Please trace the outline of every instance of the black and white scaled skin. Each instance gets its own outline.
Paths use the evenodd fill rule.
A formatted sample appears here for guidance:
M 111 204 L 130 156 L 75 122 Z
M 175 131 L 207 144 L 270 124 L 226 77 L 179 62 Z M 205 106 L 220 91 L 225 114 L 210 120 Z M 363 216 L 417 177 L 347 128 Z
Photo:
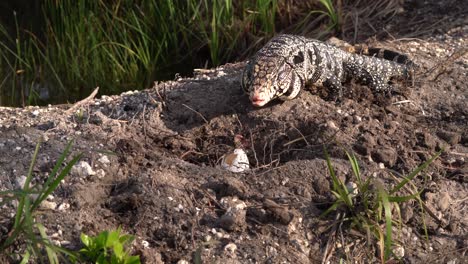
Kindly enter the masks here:
M 389 80 L 394 77 L 408 77 L 409 71 L 409 65 L 402 63 L 370 56 L 366 56 L 347 52 L 339 48 L 321 41 L 300 36 L 282 34 L 273 38 L 250 59 L 245 68 L 242 77 L 242 86 L 254 106 L 260 107 L 277 98 L 284 100 L 290 100 L 296 97 L 307 84 L 328 88 L 339 99 L 342 95 L 344 82 L 350 78 L 353 78 L 366 85 L 377 92 L 390 90 Z

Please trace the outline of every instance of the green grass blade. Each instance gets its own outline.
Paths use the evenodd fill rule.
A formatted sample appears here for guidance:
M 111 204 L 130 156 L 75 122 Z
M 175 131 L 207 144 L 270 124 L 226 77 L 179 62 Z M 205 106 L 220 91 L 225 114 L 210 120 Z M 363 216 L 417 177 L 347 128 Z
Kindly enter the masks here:
M 350 161 L 353 172 L 356 177 L 358 181 L 358 186 L 361 186 L 362 184 L 362 179 L 360 173 L 359 164 L 355 155 L 352 152 L 351 154 L 347 151 L 345 151 L 345 152 L 348 157 L 349 161 Z
M 43 244 L 45 247 L 48 259 L 50 264 L 59 264 L 57 254 L 53 249 L 53 248 L 48 246 L 48 245 L 50 242 L 47 235 L 45 231 L 45 227 L 42 224 L 38 223 L 36 225 L 42 238 L 44 242 Z
M 392 239 L 392 222 L 391 205 L 389 201 L 388 195 L 383 186 L 379 186 L 378 189 L 380 198 L 384 209 L 385 219 L 385 224 L 386 228 L 385 235 L 385 241 L 384 252 L 385 260 L 389 259 L 391 253 Z
M 20 187 L 25 191 L 25 195 L 21 197 L 16 214 L 15 219 L 14 226 L 13 224 L 13 229 L 18 229 L 20 224 L 22 220 L 23 211 L 25 203 L 25 200 L 28 199 L 28 195 L 29 185 L 32 179 L 33 173 L 33 169 L 36 161 L 40 146 L 40 142 L 39 141 L 36 145 L 36 146 L 28 172 L 24 185 Z
M 322 218 L 326 216 L 331 212 L 336 210 L 340 205 L 342 203 L 339 201 L 337 201 L 333 203 L 326 211 L 319 215 L 321 216 L 318 217 Z
M 25 264 L 29 263 L 29 260 L 31 256 L 31 254 L 29 250 L 26 250 L 26 251 L 23 256 L 21 261 L 20 264 Z
M 79 154 L 73 158 L 65 167 L 57 177 L 46 189 L 41 197 L 42 200 L 37 200 L 39 203 L 36 205 L 39 205 L 42 201 L 43 200 L 57 188 L 60 183 L 70 171 L 72 167 L 73 167 L 82 156 L 82 154 Z M 34 210 L 37 207 L 33 207 Z
M 72 146 L 74 140 L 70 140 L 64 150 L 55 164 L 52 170 L 43 186 L 43 188 L 48 189 L 51 183 L 54 179 L 58 171 L 62 165 L 70 150 Z M 43 200 L 47 198 L 48 194 L 44 194 L 46 193 L 44 191 L 37 199 L 34 203 L 31 209 L 35 209 Z
M 443 149 L 438 152 L 432 157 L 417 168 L 413 171 L 404 179 L 398 184 L 390 191 L 390 194 L 392 194 L 398 191 L 405 185 L 410 181 L 423 170 L 429 166 L 435 159 L 439 157 L 444 150 Z
M 420 194 L 422 191 L 411 195 L 403 196 L 388 196 L 389 201 L 391 202 L 400 203 L 415 199 L 419 199 L 420 195 Z

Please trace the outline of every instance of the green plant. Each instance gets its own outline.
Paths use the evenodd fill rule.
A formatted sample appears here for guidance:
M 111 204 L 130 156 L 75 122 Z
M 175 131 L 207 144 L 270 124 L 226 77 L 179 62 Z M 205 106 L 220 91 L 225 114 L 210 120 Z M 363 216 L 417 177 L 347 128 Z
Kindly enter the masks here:
M 103 264 L 107 263 L 114 264 L 136 264 L 141 262 L 139 256 L 131 256 L 125 248 L 130 245 L 134 240 L 133 236 L 121 234 L 121 230 L 119 227 L 117 230 L 111 231 L 104 231 L 93 237 L 87 235 L 82 233 L 81 236 L 81 240 L 84 246 L 79 252 L 85 260 L 98 264 Z
M 14 243 L 20 239 L 24 241 L 26 246 L 26 250 L 22 258 L 22 263 L 27 263 L 30 258 L 34 257 L 42 263 L 44 257 L 43 250 L 45 250 L 49 263 L 59 263 L 59 255 L 64 254 L 74 258 L 74 253 L 51 243 L 46 234 L 44 226 L 36 220 L 37 207 L 58 187 L 60 183 L 70 171 L 73 165 L 81 158 L 81 153 L 75 156 L 61 169 L 64 162 L 70 151 L 72 145 L 72 141 L 70 141 L 56 163 L 51 172 L 42 186 L 30 186 L 33 175 L 33 169 L 40 147 L 40 141 L 36 146 L 24 185 L 21 190 L 12 190 L 0 192 L 0 206 L 17 200 L 18 204 L 15 217 L 9 233 L 5 240 L 0 242 L 0 252 L 4 251 Z
M 356 187 L 345 186 L 347 185 L 337 177 L 333 168 L 327 151 L 325 149 L 325 154 L 327 165 L 332 181 L 332 193 L 335 197 L 335 202 L 321 215 L 324 216 L 336 211 L 340 223 L 349 222 L 351 228 L 356 228 L 366 233 L 369 241 L 371 233 L 379 242 L 381 260 L 382 264 L 392 256 L 392 246 L 394 243 L 392 239 L 392 227 L 395 223 L 401 225 L 401 219 L 392 215 L 392 208 L 399 212 L 399 203 L 415 200 L 421 205 L 421 211 L 424 212 L 423 206 L 423 202 L 420 197 L 421 191 L 417 191 L 408 195 L 397 195 L 407 184 L 438 157 L 439 157 L 442 151 L 437 153 L 401 180 L 392 188 L 388 190 L 381 181 L 369 179 L 362 180 L 358 161 L 354 154 L 346 151 L 352 170 L 354 176 L 357 182 Z M 423 224 L 427 238 L 427 231 L 423 222 Z M 380 228 L 383 222 L 385 229 Z
M 329 17 L 331 21 L 329 25 L 329 28 L 334 28 L 339 29 L 340 23 L 340 17 L 338 13 L 335 9 L 331 0 L 319 0 L 319 1 L 325 8 L 326 10 L 327 11 L 322 13 L 325 14 Z

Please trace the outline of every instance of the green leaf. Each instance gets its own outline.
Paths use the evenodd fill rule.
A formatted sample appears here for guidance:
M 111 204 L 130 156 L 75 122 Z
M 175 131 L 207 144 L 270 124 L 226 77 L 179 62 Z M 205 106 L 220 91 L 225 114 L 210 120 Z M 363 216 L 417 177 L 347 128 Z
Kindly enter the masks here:
M 116 243 L 119 244 L 119 235 L 120 235 L 119 231 L 112 231 L 108 234 L 105 246 L 107 248 L 112 248 Z
M 124 258 L 126 254 L 124 251 L 123 246 L 121 243 L 117 243 L 113 244 L 113 251 L 117 258 L 117 259 L 121 260 L 124 259 Z
M 92 246 L 92 239 L 87 235 L 83 233 L 81 233 L 80 238 L 82 242 L 86 247 L 91 248 Z
M 97 248 L 100 249 L 104 249 L 106 246 L 107 236 L 108 238 L 109 233 L 108 231 L 104 231 L 99 234 L 98 235 L 94 240 L 95 243 Z
M 128 264 L 138 264 L 142 263 L 140 261 L 140 257 L 138 256 L 130 256 L 126 259 L 125 263 Z
M 103 264 L 107 263 L 106 259 L 105 258 L 104 253 L 101 253 L 97 258 L 95 263 L 98 264 Z
M 29 261 L 31 254 L 29 250 L 26 250 L 26 251 L 22 257 L 22 259 L 20 263 L 21 264 L 27 264 Z

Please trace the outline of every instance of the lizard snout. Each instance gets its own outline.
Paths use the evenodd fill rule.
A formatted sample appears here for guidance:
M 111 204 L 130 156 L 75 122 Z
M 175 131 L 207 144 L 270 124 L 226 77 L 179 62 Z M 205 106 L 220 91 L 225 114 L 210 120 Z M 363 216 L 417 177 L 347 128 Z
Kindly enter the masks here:
M 262 95 L 264 94 L 257 93 L 253 93 L 250 97 L 250 99 L 253 105 L 259 107 L 264 105 L 268 102 L 267 101 Z

